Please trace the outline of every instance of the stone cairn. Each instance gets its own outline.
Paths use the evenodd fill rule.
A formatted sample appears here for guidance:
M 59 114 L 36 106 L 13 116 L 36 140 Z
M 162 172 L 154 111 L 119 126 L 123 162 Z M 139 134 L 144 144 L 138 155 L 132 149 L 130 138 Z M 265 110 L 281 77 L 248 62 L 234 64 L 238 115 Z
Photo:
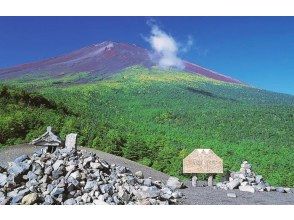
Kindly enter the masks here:
M 251 164 L 250 164 L 246 161 L 244 161 L 241 165 L 240 171 L 238 172 L 233 172 L 230 174 L 229 181 L 221 182 L 216 184 L 216 187 L 221 189 L 228 190 L 238 189 L 241 191 L 249 192 L 253 193 L 257 191 L 264 191 L 266 192 L 275 191 L 283 193 L 291 193 L 291 188 L 275 187 L 271 186 L 265 181 L 261 175 L 257 175 L 253 172 Z M 230 197 L 234 197 L 229 195 L 228 195 Z
M 64 149 L 59 145 L 53 146 L 58 148 L 52 152 L 49 148 L 48 142 L 52 141 L 49 129 L 47 132 L 46 140 L 42 139 L 44 147 L 37 151 L 32 156 L 24 155 L 19 157 L 9 164 L 7 168 L 0 167 L 0 204 L 24 204 L 28 205 L 35 204 L 52 205 L 50 204 L 64 205 L 87 204 L 102 205 L 113 204 L 118 205 L 129 204 L 150 205 L 165 204 L 177 204 L 182 196 L 182 193 L 176 190 L 180 188 L 184 185 L 175 177 L 170 177 L 165 185 L 159 181 L 154 181 L 150 178 L 144 178 L 143 173 L 140 171 L 133 173 L 126 167 L 108 163 L 93 153 L 76 149 L 76 134 L 69 134 L 66 139 Z

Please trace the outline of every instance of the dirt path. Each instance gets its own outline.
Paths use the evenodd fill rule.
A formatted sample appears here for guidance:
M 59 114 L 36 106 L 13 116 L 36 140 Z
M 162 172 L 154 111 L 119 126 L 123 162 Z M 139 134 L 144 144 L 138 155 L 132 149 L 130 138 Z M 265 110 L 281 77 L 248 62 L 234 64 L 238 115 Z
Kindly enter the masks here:
M 185 183 L 188 188 L 180 190 L 184 193 L 185 198 L 181 199 L 183 204 L 197 205 L 195 204 L 206 205 L 267 205 L 294 205 L 294 193 L 290 193 L 266 192 L 257 192 L 253 194 L 251 193 L 242 192 L 238 190 L 227 191 L 218 189 L 214 189 L 213 187 L 192 187 L 190 181 L 188 181 Z M 169 176 L 161 172 L 121 157 L 116 156 L 90 148 L 81 147 L 80 149 L 96 153 L 99 157 L 105 160 L 109 163 L 113 163 L 125 166 L 129 168 L 133 172 L 140 170 L 143 172 L 145 177 L 151 177 L 155 180 L 160 180 L 166 182 Z M 39 148 L 31 145 L 24 144 L 22 145 L 13 146 L 0 149 L 0 166 L 6 166 L 8 161 L 13 161 L 16 157 L 25 154 L 29 155 Z M 237 194 L 237 198 L 231 198 L 227 197 L 227 192 L 233 192 Z

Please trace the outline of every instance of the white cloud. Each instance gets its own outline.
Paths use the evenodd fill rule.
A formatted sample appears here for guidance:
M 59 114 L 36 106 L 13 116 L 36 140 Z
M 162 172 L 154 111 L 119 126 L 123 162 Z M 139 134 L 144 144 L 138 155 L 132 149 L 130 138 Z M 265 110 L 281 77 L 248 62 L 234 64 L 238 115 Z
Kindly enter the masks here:
M 153 50 L 152 54 L 151 55 L 152 59 L 156 62 L 159 67 L 163 68 L 167 68 L 174 67 L 179 69 L 183 69 L 184 65 L 182 59 L 179 58 L 177 54 L 179 50 L 179 47 L 177 43 L 174 38 L 166 33 L 160 29 L 157 25 L 148 23 L 151 27 L 151 31 L 150 35 L 147 39 L 147 40 L 150 44 Z M 192 40 L 190 43 L 193 44 Z
M 190 35 L 188 35 L 188 38 L 186 44 L 182 46 L 181 51 L 185 53 L 189 51 L 192 47 L 194 43 L 194 40 L 192 36 Z

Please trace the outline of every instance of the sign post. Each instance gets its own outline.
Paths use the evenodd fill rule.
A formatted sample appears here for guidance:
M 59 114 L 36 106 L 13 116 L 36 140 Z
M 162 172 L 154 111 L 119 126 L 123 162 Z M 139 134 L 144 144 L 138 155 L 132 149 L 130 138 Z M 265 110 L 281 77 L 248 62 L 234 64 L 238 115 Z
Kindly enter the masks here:
M 185 158 L 183 160 L 183 173 L 186 174 L 198 174 L 200 173 L 211 174 L 208 179 L 208 186 L 212 186 L 213 184 L 213 174 L 219 173 L 223 173 L 223 160 L 219 157 L 210 149 L 195 149 L 194 151 Z M 193 179 L 197 179 L 196 177 Z

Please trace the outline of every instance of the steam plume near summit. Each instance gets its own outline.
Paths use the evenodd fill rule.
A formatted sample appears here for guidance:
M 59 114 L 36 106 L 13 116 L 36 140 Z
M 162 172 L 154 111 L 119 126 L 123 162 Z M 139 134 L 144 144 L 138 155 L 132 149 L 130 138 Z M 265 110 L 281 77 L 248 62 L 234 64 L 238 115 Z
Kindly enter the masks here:
M 159 67 L 166 69 L 172 67 L 178 68 L 179 69 L 183 69 L 184 65 L 182 59 L 178 57 L 179 46 L 175 40 L 171 35 L 169 35 L 159 28 L 156 24 L 149 22 L 148 23 L 148 24 L 151 28 L 150 36 L 146 39 L 149 43 L 153 51 L 151 55 L 152 60 L 156 62 Z

